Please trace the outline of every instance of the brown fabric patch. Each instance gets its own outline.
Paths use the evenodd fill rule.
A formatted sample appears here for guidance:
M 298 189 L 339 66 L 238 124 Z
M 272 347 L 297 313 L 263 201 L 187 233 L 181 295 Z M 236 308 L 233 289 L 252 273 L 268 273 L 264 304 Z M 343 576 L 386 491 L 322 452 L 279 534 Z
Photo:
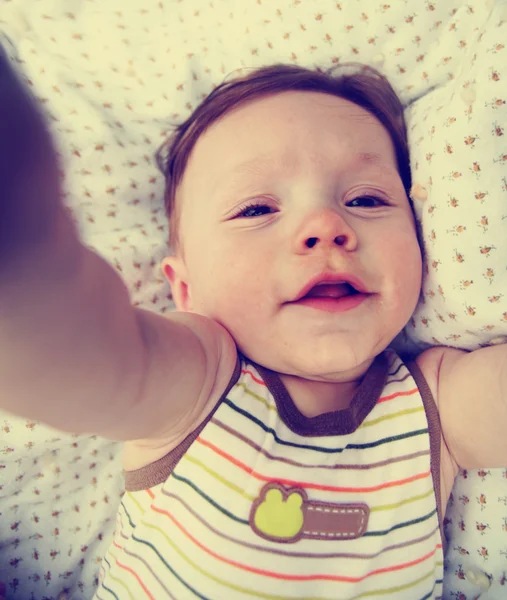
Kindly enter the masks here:
M 344 503 L 337 504 L 314 501 L 310 501 L 306 504 L 305 525 L 305 529 L 302 537 L 314 539 L 355 539 L 362 536 L 367 527 L 369 516 L 369 507 L 363 503 L 344 504 Z
M 257 499 L 253 502 L 249 517 L 249 522 L 252 529 L 257 535 L 267 540 L 282 543 L 293 543 L 303 538 L 310 539 L 330 540 L 341 539 L 355 539 L 363 535 L 366 530 L 369 516 L 369 508 L 365 503 L 337 504 L 309 500 L 306 491 L 301 488 L 287 488 L 276 482 L 269 482 L 263 486 Z
M 156 461 L 139 469 L 131 471 L 124 471 L 125 483 L 125 487 L 126 491 L 139 491 L 151 488 L 166 481 L 169 477 L 178 463 L 211 419 L 226 396 L 239 379 L 241 372 L 241 364 L 239 356 L 230 381 L 226 389 L 214 407 L 199 426 L 189 434 L 179 445 L 174 448 L 167 454 Z

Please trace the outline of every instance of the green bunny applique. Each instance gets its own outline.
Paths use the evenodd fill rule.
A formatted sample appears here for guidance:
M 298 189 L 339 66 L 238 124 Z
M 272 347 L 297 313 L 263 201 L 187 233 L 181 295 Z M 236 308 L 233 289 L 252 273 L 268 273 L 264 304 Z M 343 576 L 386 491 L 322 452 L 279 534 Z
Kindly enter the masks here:
M 260 536 L 269 540 L 283 542 L 293 542 L 298 540 L 302 533 L 304 522 L 304 504 L 307 499 L 305 491 L 301 489 L 286 489 L 275 483 L 268 483 L 263 488 L 252 506 L 250 517 L 250 523 L 253 530 Z

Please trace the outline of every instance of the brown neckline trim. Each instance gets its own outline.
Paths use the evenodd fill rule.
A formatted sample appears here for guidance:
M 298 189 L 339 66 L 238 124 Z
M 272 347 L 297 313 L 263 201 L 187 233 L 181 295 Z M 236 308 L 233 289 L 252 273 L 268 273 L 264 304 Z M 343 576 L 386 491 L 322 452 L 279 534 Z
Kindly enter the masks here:
M 307 437 L 342 435 L 353 433 L 361 424 L 374 407 L 385 385 L 388 368 L 387 356 L 383 353 L 376 357 L 364 377 L 354 395 L 348 408 L 319 415 L 315 417 L 307 417 L 299 411 L 278 374 L 268 369 L 252 363 L 259 372 L 274 398 L 281 419 L 290 430 L 299 435 Z
M 446 540 L 443 528 L 443 509 L 441 501 L 441 489 L 440 474 L 441 440 L 442 439 L 441 426 L 438 409 L 431 391 L 421 370 L 415 361 L 412 360 L 405 363 L 413 378 L 417 386 L 421 396 L 425 411 L 428 424 L 430 443 L 430 465 L 433 481 L 442 542 L 443 542 L 445 552 L 445 542 Z
M 139 491 L 151 488 L 166 481 L 178 463 L 201 432 L 211 419 L 222 402 L 240 377 L 241 371 L 241 365 L 240 358 L 238 355 L 234 371 L 226 389 L 214 407 L 198 427 L 188 434 L 185 439 L 169 452 L 158 460 L 136 470 L 128 471 L 124 471 L 125 481 L 125 490 L 128 492 Z

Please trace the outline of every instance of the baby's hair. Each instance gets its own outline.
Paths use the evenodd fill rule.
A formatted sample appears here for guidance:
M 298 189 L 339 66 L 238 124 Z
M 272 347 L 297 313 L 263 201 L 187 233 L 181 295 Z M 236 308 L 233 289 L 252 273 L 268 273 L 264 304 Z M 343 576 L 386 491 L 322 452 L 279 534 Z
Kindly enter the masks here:
M 173 248 L 178 247 L 178 211 L 176 207 L 176 191 L 181 182 L 191 153 L 200 136 L 214 123 L 228 112 L 247 102 L 286 91 L 310 91 L 330 94 L 352 102 L 374 115 L 388 131 L 394 145 L 399 173 L 408 198 L 411 186 L 410 164 L 405 121 L 403 115 L 403 106 L 388 80 L 372 67 L 348 62 L 324 72 L 293 65 L 278 64 L 251 70 L 245 75 L 224 81 L 213 90 L 183 123 L 177 126 L 169 139 L 165 141 L 156 153 L 157 164 L 166 177 L 165 204 L 170 226 L 170 241 Z

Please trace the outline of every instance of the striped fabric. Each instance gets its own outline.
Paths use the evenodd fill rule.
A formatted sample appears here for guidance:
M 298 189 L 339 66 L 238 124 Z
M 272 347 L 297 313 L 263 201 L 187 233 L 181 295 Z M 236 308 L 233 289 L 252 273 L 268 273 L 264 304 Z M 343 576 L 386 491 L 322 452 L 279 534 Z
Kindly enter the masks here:
M 441 597 L 443 569 L 442 547 L 430 460 L 431 456 L 427 419 L 421 395 L 410 372 L 397 355 L 389 351 L 387 373 L 382 393 L 365 419 L 353 433 L 310 436 L 298 434 L 282 420 L 274 394 L 267 386 L 261 370 L 244 360 L 238 380 L 166 481 L 150 489 L 126 493 L 120 508 L 115 539 L 104 559 L 96 600 L 191 599 L 341 600 L 346 599 L 420 600 Z M 365 534 L 356 539 L 301 539 L 293 544 L 267 540 L 255 533 L 249 522 L 252 505 L 267 482 L 276 482 L 287 488 L 303 488 L 310 501 L 333 503 L 366 503 L 371 511 Z

